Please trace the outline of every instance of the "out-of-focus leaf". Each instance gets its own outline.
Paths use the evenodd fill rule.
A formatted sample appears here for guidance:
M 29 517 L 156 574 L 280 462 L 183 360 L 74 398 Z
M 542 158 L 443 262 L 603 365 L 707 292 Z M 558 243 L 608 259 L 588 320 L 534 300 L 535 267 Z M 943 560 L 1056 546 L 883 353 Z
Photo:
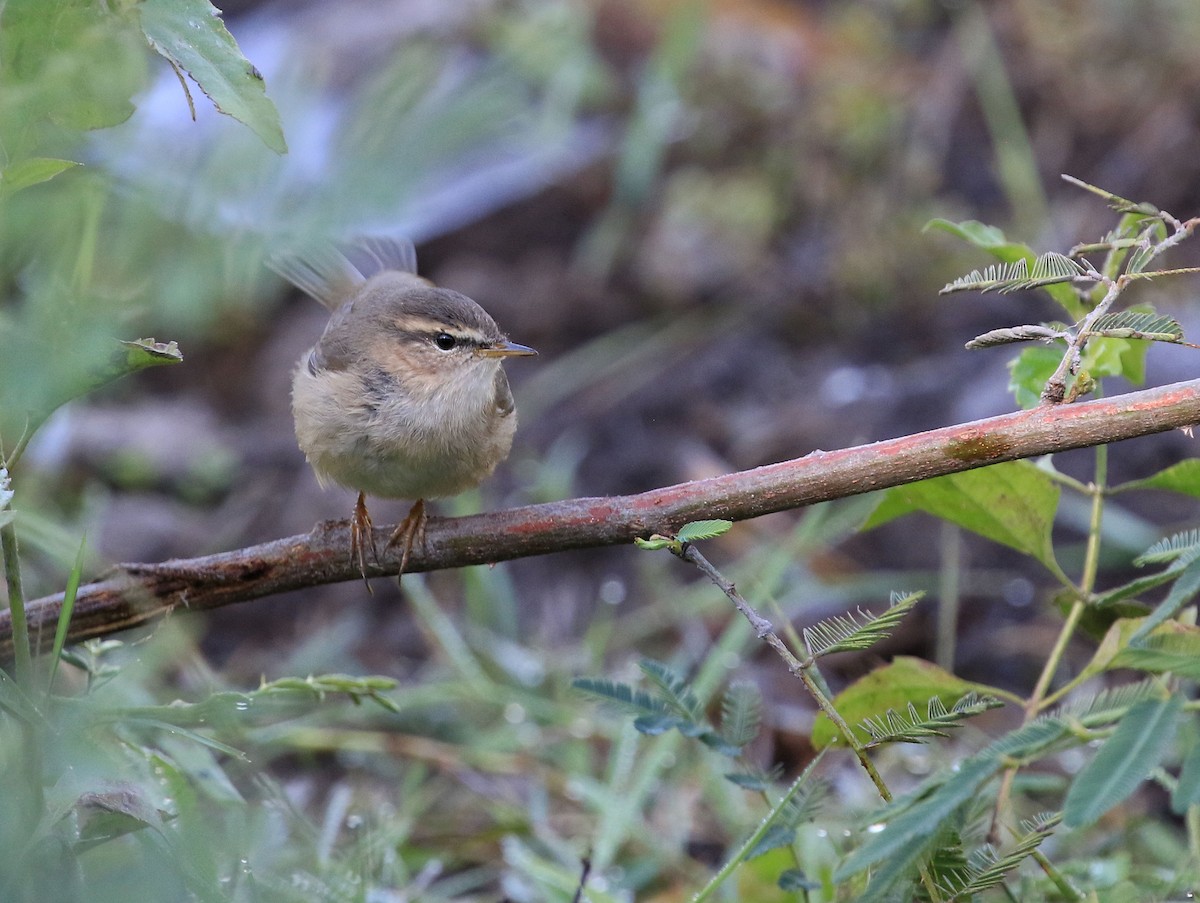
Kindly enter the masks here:
M 81 165 L 73 161 L 53 158 L 35 157 L 13 162 L 0 171 L 0 196 L 7 196 L 28 187 L 48 181 L 63 171 Z
M 1200 459 L 1193 458 L 1182 461 L 1146 478 L 1121 484 L 1113 488 L 1113 492 L 1146 489 L 1156 489 L 1169 491 L 1200 498 Z
M 179 70 L 187 73 L 220 111 L 244 123 L 273 151 L 283 155 L 287 150 L 278 112 L 266 95 L 263 77 L 242 54 L 236 42 L 219 17 L 221 13 L 207 0 L 143 0 L 137 7 L 143 32 L 153 48 Z
M 1168 622 L 1161 625 L 1156 632 L 1135 645 L 1131 645 L 1119 652 L 1112 662 L 1112 668 L 1128 668 L 1155 673 L 1170 673 L 1192 680 L 1200 680 L 1200 628 L 1175 622 Z
M 1064 352 L 1060 349 L 1043 346 L 1033 346 L 1025 349 L 1009 363 L 1010 374 L 1008 387 L 1014 394 L 1015 400 L 1022 409 L 1031 409 L 1041 404 L 1041 392 L 1061 361 Z
M 1076 776 L 1067 794 L 1064 806 L 1064 821 L 1067 826 L 1077 828 L 1091 825 L 1102 815 L 1127 798 L 1158 764 L 1169 749 L 1183 704 L 1182 696 L 1173 695 L 1163 700 L 1145 700 L 1132 707 L 1089 764 Z
M 1186 755 L 1182 764 L 1178 780 L 1171 797 L 1171 808 L 1177 814 L 1182 814 L 1191 806 L 1200 803 L 1200 744 L 1196 744 Z

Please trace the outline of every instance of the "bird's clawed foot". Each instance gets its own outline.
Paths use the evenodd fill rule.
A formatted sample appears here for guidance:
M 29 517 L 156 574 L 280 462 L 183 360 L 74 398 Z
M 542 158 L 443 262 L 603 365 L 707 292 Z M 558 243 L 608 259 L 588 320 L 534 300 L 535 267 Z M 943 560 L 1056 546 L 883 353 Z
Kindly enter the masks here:
M 418 499 L 412 507 L 407 515 L 396 528 L 385 547 L 385 551 L 402 540 L 403 543 L 401 561 L 397 580 L 401 578 L 407 566 L 412 548 L 417 541 L 424 547 L 427 517 L 423 499 Z
M 369 545 L 373 559 L 378 560 L 378 554 L 374 543 L 373 524 L 365 503 L 365 493 L 359 492 L 353 515 L 350 522 L 351 544 L 351 562 L 357 562 L 360 572 L 369 591 L 371 590 L 366 569 L 366 550 Z

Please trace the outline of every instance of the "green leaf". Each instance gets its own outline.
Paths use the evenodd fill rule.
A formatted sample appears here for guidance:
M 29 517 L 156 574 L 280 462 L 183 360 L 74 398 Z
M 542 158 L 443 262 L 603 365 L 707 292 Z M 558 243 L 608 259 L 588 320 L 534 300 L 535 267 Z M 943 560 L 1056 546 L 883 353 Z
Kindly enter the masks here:
M 17 161 L 6 166 L 0 173 L 0 196 L 8 196 L 25 188 L 48 181 L 65 170 L 81 165 L 73 161 L 53 158 L 35 157 Z
M 721 735 L 730 746 L 737 748 L 746 746 L 756 738 L 760 729 L 762 700 L 761 694 L 756 684 L 749 680 L 736 680 L 731 683 L 723 697 L 722 702 Z
M 788 846 L 794 841 L 796 832 L 795 828 L 777 824 L 770 827 L 750 850 L 745 854 L 744 859 L 749 860 L 760 856 L 773 849 Z
M 1158 489 L 1200 498 L 1200 459 L 1192 458 L 1180 462 L 1146 478 L 1121 484 L 1113 489 L 1114 492 L 1145 489 Z M 1196 541 L 1200 545 L 1200 538 Z
M 728 531 L 733 526 L 732 521 L 724 520 L 704 520 L 689 523 L 683 526 L 677 534 L 677 539 L 681 542 L 691 542 L 718 537 Z
M 142 29 L 151 46 L 177 69 L 187 73 L 220 111 L 244 123 L 273 151 L 283 155 L 287 150 L 278 112 L 266 95 L 262 75 L 246 59 L 219 17 L 221 13 L 206 0 L 143 0 L 137 7 Z
M 1200 804 L 1200 744 L 1196 744 L 1188 752 L 1183 760 L 1178 780 L 1171 797 L 1171 803 L 1172 811 L 1181 815 L 1192 805 Z
M 913 511 L 923 511 L 1031 556 L 1053 570 L 1057 569 L 1054 559 L 1051 531 L 1059 497 L 1059 488 L 1047 474 L 1028 462 L 1008 462 L 888 489 L 881 502 L 863 525 L 863 529 L 870 529 Z M 964 440 L 959 448 L 950 450 L 950 455 L 981 456 L 988 452 L 986 436 L 975 441 Z
M 670 547 L 676 543 L 676 540 L 656 534 L 646 539 L 639 537 L 635 537 L 635 543 L 640 549 L 651 551 L 655 551 Z
M 1012 756 L 1027 756 L 1041 754 L 1066 733 L 1065 725 L 1055 719 L 1040 719 L 995 741 L 979 753 L 964 760 L 954 773 L 938 773 L 911 793 L 884 808 L 879 820 L 883 825 L 882 830 L 868 836 L 863 845 L 852 852 L 834 874 L 834 882 L 841 882 L 862 871 L 887 861 L 887 869 L 894 874 L 900 874 L 913 868 L 934 842 L 946 821 L 958 810 L 969 802 Z
M 923 718 L 914 704 L 909 702 L 906 714 L 889 708 L 885 714 L 864 719 L 858 727 L 870 735 L 868 748 L 895 742 L 921 743 L 934 738 L 944 738 L 949 736 L 948 729 L 960 727 L 963 720 L 993 708 L 1002 707 L 1003 703 L 994 697 L 971 692 L 962 696 L 948 711 L 940 698 L 935 696 L 929 699 L 926 706 L 926 714 Z
M 641 690 L 635 690 L 631 685 L 600 678 L 577 678 L 572 681 L 572 687 L 581 692 L 597 697 L 603 702 L 637 715 L 659 715 L 666 714 L 667 708 L 664 702 Z
M 977 270 L 944 286 L 938 294 L 944 294 L 972 290 L 986 293 L 992 291 L 1007 293 L 1071 282 L 1078 277 L 1088 275 L 1088 270 L 1070 258 L 1054 252 L 1047 252 L 1031 261 L 1024 257 L 1011 262 L 990 266 L 981 271 Z
M 1169 749 L 1183 704 L 1182 696 L 1173 695 L 1163 700 L 1146 700 L 1133 706 L 1091 761 L 1074 779 L 1065 799 L 1064 821 L 1067 826 L 1075 828 L 1090 826 L 1102 815 L 1126 799 L 1158 765 Z
M 934 219 L 925 226 L 923 231 L 938 230 L 959 238 L 978 248 L 986 251 L 1003 262 L 1008 263 L 1024 260 L 1028 266 L 1035 262 L 1035 254 L 1026 244 L 1007 240 L 1002 230 L 973 220 L 955 223 L 942 219 Z M 1042 288 L 1075 320 L 1079 320 L 1086 312 L 1076 292 L 1068 284 L 1048 284 Z
M 1115 338 L 1094 338 L 1087 343 L 1082 355 L 1080 368 L 1081 372 L 1085 371 L 1094 378 L 1109 376 L 1121 376 L 1133 383 L 1140 384 L 1145 381 L 1145 358 L 1149 348 L 1148 343 Z
M 1175 622 L 1168 622 L 1161 625 L 1157 631 L 1144 639 L 1136 646 L 1132 645 L 1120 651 L 1112 662 L 1112 668 L 1128 668 L 1154 673 L 1171 673 L 1193 680 L 1200 680 L 1200 628 Z
M 703 724 L 704 720 L 703 706 L 689 687 L 685 679 L 665 664 L 651 659 L 643 659 L 639 664 L 640 669 L 659 689 L 664 696 L 667 707 L 680 717 L 696 724 Z
M 1025 349 L 1009 363 L 1010 374 L 1008 387 L 1020 407 L 1027 410 L 1037 407 L 1041 402 L 1041 393 L 1046 383 L 1054 373 L 1062 359 L 1063 351 L 1054 348 L 1042 346 L 1034 346 Z
M 926 708 L 930 699 L 936 697 L 949 706 L 973 691 L 996 696 L 1003 693 L 982 685 L 970 683 L 933 664 L 914 657 L 898 656 L 890 663 L 878 668 L 852 683 L 833 699 L 834 707 L 846 722 L 852 725 L 859 724 L 873 717 L 884 715 L 888 710 L 905 711 L 910 703 Z M 812 734 L 812 745 L 819 749 L 841 740 L 836 728 L 824 713 L 819 713 L 815 719 Z M 869 732 L 863 729 L 862 739 L 869 739 Z
M 65 588 L 51 654 L 51 668 L 47 683 L 47 692 L 51 692 L 59 665 L 82 576 L 85 558 L 86 536 L 81 542 Z
M 1200 558 L 1196 558 L 1186 565 L 1175 581 L 1166 597 L 1143 622 L 1137 631 L 1130 639 L 1130 645 L 1137 645 L 1156 628 L 1174 616 L 1200 592 Z
M 1172 317 L 1145 310 L 1126 310 L 1113 314 L 1105 315 L 1092 324 L 1089 334 L 1115 338 L 1176 343 L 1184 341 L 1184 334 L 1181 325 Z
M 803 630 L 802 635 L 809 656 L 815 658 L 839 652 L 864 650 L 889 635 L 922 597 L 924 593 L 911 593 L 902 595 L 893 594 L 892 603 L 888 609 L 879 615 L 872 615 L 859 609 L 857 618 L 853 613 L 831 617 Z

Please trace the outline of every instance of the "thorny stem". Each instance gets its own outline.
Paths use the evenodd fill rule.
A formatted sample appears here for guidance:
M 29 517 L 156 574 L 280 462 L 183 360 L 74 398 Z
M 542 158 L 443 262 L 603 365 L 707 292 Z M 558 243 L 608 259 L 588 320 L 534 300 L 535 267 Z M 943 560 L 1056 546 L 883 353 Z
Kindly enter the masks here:
M 733 603 L 755 630 L 756 636 L 766 642 L 783 660 L 791 673 L 801 680 L 821 710 L 835 726 L 841 736 L 853 752 L 884 801 L 891 803 L 893 796 L 850 725 L 843 719 L 824 690 L 812 656 L 803 661 L 797 658 L 777 634 L 769 620 L 761 616 L 747 600 L 737 591 L 735 586 L 690 543 L 684 542 L 668 546 L 671 552 L 701 570 Z M 931 900 L 938 903 L 942 898 L 927 868 L 923 864 L 920 869 L 920 878 Z

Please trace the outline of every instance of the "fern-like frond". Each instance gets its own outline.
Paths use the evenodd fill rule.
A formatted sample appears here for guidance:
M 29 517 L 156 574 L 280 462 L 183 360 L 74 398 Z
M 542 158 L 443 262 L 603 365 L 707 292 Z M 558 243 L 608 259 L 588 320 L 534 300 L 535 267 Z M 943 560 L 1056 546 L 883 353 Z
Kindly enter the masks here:
M 899 713 L 892 709 L 881 715 L 865 719 L 860 724 L 860 728 L 869 734 L 868 748 L 895 742 L 920 743 L 936 737 L 947 738 L 949 729 L 961 726 L 961 721 L 990 709 L 1002 706 L 1002 702 L 994 697 L 970 692 L 961 697 L 949 711 L 937 696 L 930 698 L 927 703 L 926 715 L 923 719 L 915 706 L 910 702 L 905 713 Z
M 1049 342 L 1059 339 L 1069 339 L 1069 334 L 1064 330 L 1042 325 L 1027 324 L 1019 326 L 994 329 L 977 337 L 966 343 L 966 349 L 975 349 L 1015 343 L 1025 341 L 1040 341 Z
M 1173 317 L 1146 312 L 1125 311 L 1106 315 L 1097 320 L 1089 331 L 1089 335 L 1105 337 L 1179 343 L 1184 342 L 1184 334 L 1181 326 Z
M 1094 695 L 1076 698 L 1060 707 L 1054 714 L 1059 717 L 1067 717 L 1078 721 L 1090 728 L 1098 728 L 1117 722 L 1134 704 L 1150 699 L 1160 699 L 1163 694 L 1162 684 L 1157 679 L 1150 678 L 1102 690 Z
M 983 292 L 997 291 L 1005 293 L 1072 281 L 1079 277 L 1087 276 L 1093 272 L 1070 257 L 1054 252 L 1048 252 L 1037 257 L 1031 266 L 1025 258 L 1016 261 L 992 265 L 959 278 L 943 287 L 940 294 L 971 290 Z
M 722 700 L 721 735 L 728 744 L 734 747 L 744 747 L 757 737 L 761 724 L 762 696 L 756 684 L 747 680 L 737 680 L 730 684 Z
M 636 690 L 628 684 L 601 678 L 577 678 L 572 681 L 572 687 L 579 691 L 598 698 L 604 703 L 640 716 L 658 716 L 668 714 L 668 709 L 664 702 L 641 690 Z
M 858 610 L 857 615 L 850 613 L 826 619 L 802 631 L 802 636 L 809 656 L 815 658 L 839 652 L 864 650 L 889 635 L 923 595 L 919 592 L 902 595 L 893 594 L 891 606 L 878 616 Z
M 666 706 L 677 715 L 694 723 L 701 724 L 705 721 L 703 707 L 698 699 L 689 687 L 685 679 L 667 665 L 652 659 L 643 659 L 639 664 L 640 669 L 662 692 Z
M 1004 881 L 1005 876 L 1036 850 L 1046 838 L 1050 836 L 1061 819 L 1061 815 L 1057 813 L 1042 813 L 1031 820 L 1022 822 L 1023 833 L 1013 847 L 1002 855 L 989 844 L 975 850 L 967 857 L 965 865 L 948 874 L 940 875 L 939 886 L 950 902 L 968 900 L 973 896 L 998 886 Z
M 1200 556 L 1200 529 L 1193 529 L 1188 531 L 1175 534 L 1157 542 L 1134 560 L 1134 565 L 1141 566 L 1169 562 L 1179 559 L 1189 562 Z

